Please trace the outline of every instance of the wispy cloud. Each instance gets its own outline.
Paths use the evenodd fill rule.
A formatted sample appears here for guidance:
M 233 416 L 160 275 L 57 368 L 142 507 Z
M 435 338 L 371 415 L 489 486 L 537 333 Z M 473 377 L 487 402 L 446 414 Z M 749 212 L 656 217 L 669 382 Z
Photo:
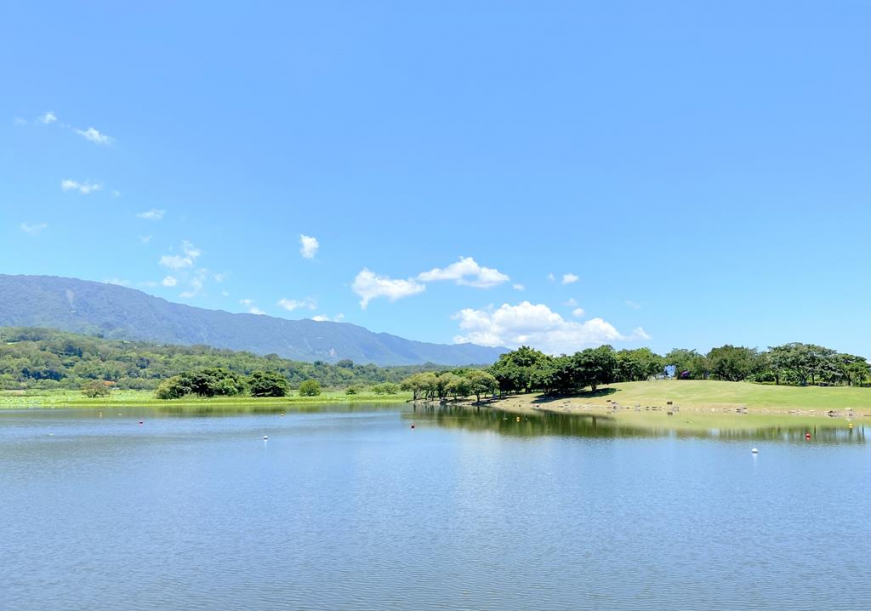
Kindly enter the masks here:
M 556 280 L 556 278 L 554 274 L 553 273 L 549 273 L 547 276 L 547 280 L 551 282 L 555 282 Z
M 13 125 L 18 126 L 23 126 L 27 125 L 27 120 L 21 117 L 15 117 L 13 120 Z
M 633 309 L 640 309 L 641 305 L 635 302 L 630 300 L 626 300 L 625 303 L 627 306 Z
M 168 275 L 163 278 L 161 284 L 166 287 L 175 287 L 178 283 L 178 279 L 172 275 Z
M 524 285 L 519 283 L 516 283 L 512 285 L 513 290 L 522 291 L 526 290 Z
M 187 280 L 188 289 L 179 295 L 181 298 L 188 299 L 194 298 L 202 292 L 205 286 L 205 280 L 209 271 L 205 269 L 198 269 L 194 275 Z
M 86 181 L 84 182 L 80 182 L 75 180 L 67 179 L 61 181 L 61 189 L 65 191 L 78 191 L 81 193 L 86 195 L 101 190 L 103 186 L 99 183 L 94 183 Z
M 305 235 L 300 235 L 300 245 L 301 243 L 300 254 L 307 259 L 313 259 L 316 255 L 319 249 L 319 241 L 313 237 Z
M 108 145 L 112 143 L 114 139 L 107 135 L 102 133 L 93 127 L 90 127 L 86 130 L 75 129 L 75 132 L 84 138 L 99 145 Z
M 250 299 L 242 299 L 239 303 L 248 309 L 248 313 L 253 314 L 260 315 L 264 315 L 267 313 L 262 310 L 256 306 L 254 300 Z
M 471 257 L 460 257 L 459 261 L 453 263 L 444 268 L 436 268 L 418 275 L 417 280 L 422 282 L 445 281 L 453 281 L 459 285 L 470 286 L 478 288 L 492 288 L 510 280 L 509 276 L 495 269 L 481 266 Z
M 140 235 L 139 238 L 139 242 L 144 245 L 150 243 L 151 239 L 152 240 L 153 236 L 149 234 L 150 235 Z
M 43 222 L 41 223 L 30 224 L 26 223 L 21 223 L 20 228 L 22 232 L 32 235 L 36 235 L 48 228 L 48 224 Z
M 150 210 L 136 214 L 136 217 L 141 219 L 153 221 L 158 221 L 162 220 L 164 216 L 166 211 L 162 209 L 150 209 Z
M 313 298 L 307 298 L 300 300 L 283 298 L 278 301 L 279 307 L 291 312 L 292 312 L 298 309 L 305 309 L 314 310 L 317 308 L 317 304 Z
M 580 308 L 577 308 L 572 311 L 572 316 L 579 318 L 584 317 L 585 313 L 584 309 Z
M 565 273 L 562 278 L 562 284 L 564 285 L 576 283 L 579 279 L 579 277 L 572 273 Z
M 195 265 L 197 259 L 201 256 L 202 252 L 188 241 L 183 241 L 181 246 L 182 254 L 170 255 L 163 255 L 159 261 L 160 265 L 172 270 L 179 270 L 192 267 Z
M 48 111 L 36 119 L 41 124 L 48 125 L 57 122 L 57 117 L 55 113 L 51 111 Z
M 126 287 L 130 286 L 131 282 L 129 280 L 125 280 L 116 278 L 112 278 L 104 280 L 105 283 L 110 284 Z
M 426 290 L 426 286 L 412 279 L 407 280 L 397 279 L 392 279 L 386 276 L 380 276 L 365 268 L 356 276 L 351 289 L 362 298 L 360 304 L 362 309 L 366 309 L 371 300 L 380 297 L 385 297 L 391 302 L 409 296 L 421 293 Z

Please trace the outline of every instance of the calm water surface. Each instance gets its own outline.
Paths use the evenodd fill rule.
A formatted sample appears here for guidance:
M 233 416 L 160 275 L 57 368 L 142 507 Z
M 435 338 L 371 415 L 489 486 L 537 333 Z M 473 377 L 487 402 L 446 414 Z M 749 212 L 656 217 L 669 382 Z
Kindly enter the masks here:
M 863 428 L 819 428 L 809 444 L 801 428 L 685 433 L 616 427 L 606 421 L 556 416 L 516 419 L 498 412 L 445 410 L 412 413 L 408 408 L 365 406 L 350 411 L 209 417 L 166 416 L 151 412 L 30 411 L 0 413 L 0 608 L 12 610 L 201 609 L 869 609 L 871 592 L 865 569 L 871 557 L 871 456 Z

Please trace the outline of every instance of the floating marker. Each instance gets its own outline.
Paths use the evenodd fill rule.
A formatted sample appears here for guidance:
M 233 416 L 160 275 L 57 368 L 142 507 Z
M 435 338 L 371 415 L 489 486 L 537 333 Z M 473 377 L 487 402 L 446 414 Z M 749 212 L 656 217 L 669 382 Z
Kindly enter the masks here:
M 517 416 L 516 419 L 517 422 L 520 422 L 521 421 L 521 417 L 519 416 Z
M 754 448 L 750 451 L 754 454 L 758 454 L 758 449 L 756 448 Z
M 413 424 L 411 424 L 410 428 L 413 429 L 415 429 L 415 425 Z
M 811 440 L 811 436 L 810 432 L 808 432 L 805 434 L 805 438 L 807 441 Z
M 268 435 L 264 435 L 263 438 L 263 440 L 268 440 Z
M 139 425 L 143 425 L 143 421 L 139 421 Z

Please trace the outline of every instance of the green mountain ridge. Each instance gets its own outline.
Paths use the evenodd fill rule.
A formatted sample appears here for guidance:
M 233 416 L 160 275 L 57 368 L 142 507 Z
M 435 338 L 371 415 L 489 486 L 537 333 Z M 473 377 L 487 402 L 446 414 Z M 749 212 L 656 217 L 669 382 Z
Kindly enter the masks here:
M 434 363 L 445 365 L 490 364 L 506 349 L 479 346 L 472 344 L 445 345 L 415 341 L 384 333 L 375 333 L 354 324 L 305 320 L 290 320 L 262 315 L 238 314 L 175 303 L 126 287 L 78 279 L 50 276 L 0 275 L 0 326 L 53 328 L 65 331 L 112 338 L 185 345 L 206 345 L 218 348 L 245 351 L 263 355 L 272 353 L 293 360 L 337 362 L 343 359 L 383 366 Z

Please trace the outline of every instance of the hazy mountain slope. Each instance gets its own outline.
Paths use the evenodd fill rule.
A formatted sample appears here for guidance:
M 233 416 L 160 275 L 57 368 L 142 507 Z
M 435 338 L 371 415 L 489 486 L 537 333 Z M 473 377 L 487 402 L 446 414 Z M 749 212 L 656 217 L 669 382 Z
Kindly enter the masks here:
M 264 354 L 274 353 L 287 358 L 311 361 L 316 360 L 335 361 L 346 357 L 360 363 L 371 362 L 380 365 L 418 364 L 428 362 L 450 365 L 494 362 L 503 350 L 469 344 L 445 345 L 417 342 L 386 334 L 377 334 L 352 324 L 304 320 L 294 321 L 266 316 L 210 310 L 174 303 L 125 287 L 61 277 L 0 275 L 0 326 L 37 326 L 114 337 L 180 344 L 200 344 Z

